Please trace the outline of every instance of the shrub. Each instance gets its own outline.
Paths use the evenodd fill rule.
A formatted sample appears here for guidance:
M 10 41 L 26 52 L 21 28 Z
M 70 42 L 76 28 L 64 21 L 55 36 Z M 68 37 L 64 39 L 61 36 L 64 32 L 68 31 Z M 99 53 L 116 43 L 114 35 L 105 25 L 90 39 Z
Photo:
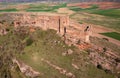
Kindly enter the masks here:
M 28 38 L 26 41 L 26 45 L 29 46 L 33 43 L 33 39 L 32 38 Z

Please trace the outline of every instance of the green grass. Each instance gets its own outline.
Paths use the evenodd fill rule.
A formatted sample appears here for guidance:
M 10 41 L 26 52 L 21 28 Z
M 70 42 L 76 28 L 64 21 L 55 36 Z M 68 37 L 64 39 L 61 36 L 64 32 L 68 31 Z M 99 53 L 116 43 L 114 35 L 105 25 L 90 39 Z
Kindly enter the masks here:
M 14 12 L 18 11 L 18 10 L 14 8 L 12 9 L 4 9 L 0 10 L 0 12 Z
M 91 7 L 89 8 L 85 8 L 85 9 L 78 7 L 68 7 L 69 9 L 74 11 L 77 12 L 70 16 L 71 18 L 78 21 L 78 22 L 82 21 L 84 23 L 88 23 L 102 26 L 110 28 L 116 30 L 120 32 L 120 9 L 104 9 L 106 10 L 99 9 L 99 6 L 95 5 L 91 5 Z
M 90 59 L 88 57 L 88 53 L 85 51 L 81 51 L 77 48 L 74 46 L 70 46 L 66 45 L 62 39 L 56 33 L 56 31 L 52 30 L 42 31 L 44 30 L 38 30 L 32 33 L 30 33 L 26 36 L 23 35 L 25 35 L 25 33 L 21 32 L 15 32 L 19 34 L 17 34 L 9 32 L 8 34 L 4 36 L 0 36 L 0 45 L 4 45 L 4 50 L 0 50 L 0 57 L 2 58 L 10 58 L 9 60 L 7 60 L 5 59 L 5 63 L 4 64 L 8 63 L 8 67 L 6 68 L 9 68 L 9 66 L 10 59 L 13 58 L 13 56 L 22 61 L 26 64 L 30 66 L 35 70 L 41 73 L 43 73 L 40 78 L 68 78 L 64 75 L 60 74 L 60 72 L 47 64 L 46 63 L 41 61 L 42 57 L 43 58 L 49 61 L 53 64 L 65 69 L 69 72 L 72 72 L 76 77 L 77 78 L 113 78 L 115 77 L 111 74 L 106 74 L 103 70 L 97 69 L 94 65 L 90 63 Z M 13 69 L 15 70 L 11 71 L 12 78 L 26 78 L 19 70 Z M 29 38 L 33 39 L 33 43 L 31 43 L 28 47 L 27 45 L 22 48 L 23 44 L 24 46 L 23 42 L 27 41 L 27 37 L 31 37 Z M 62 53 L 67 51 L 69 49 L 73 50 L 74 53 L 70 55 L 62 56 Z M 72 63 L 76 64 L 80 69 L 78 70 L 76 69 L 71 65 Z M 2 74 L 3 72 L 0 68 L 0 73 Z M 23 39 L 22 35 L 23 36 L 24 36 L 24 39 Z M 27 27 L 26 30 L 28 30 Z M 85 63 L 87 62 L 88 64 Z M 24 27 L 23 29 L 25 29 Z M 7 42 L 7 46 L 6 44 Z M 2 78 L 4 77 L 2 77 L 0 76 Z M 4 65 L 3 66 L 4 68 Z
M 118 16 L 116 12 L 116 16 L 106 16 L 108 15 L 104 16 L 106 15 L 93 14 L 93 12 L 97 12 L 97 10 L 88 10 L 86 11 L 81 11 L 77 12 L 69 17 L 71 17 L 71 18 L 78 21 L 78 22 L 81 21 L 84 23 L 88 23 L 102 26 L 116 30 L 120 32 L 120 21 L 119 14 Z M 117 10 L 116 8 L 115 10 Z
M 120 9 L 107 9 L 103 10 L 99 9 L 99 6 L 97 5 L 91 5 L 91 7 L 90 8 L 86 8 L 74 7 L 69 7 L 69 9 L 74 11 L 77 12 L 88 12 L 88 13 L 102 15 L 116 18 L 120 18 Z
M 47 12 L 52 11 L 52 8 L 50 7 L 46 4 L 42 4 L 38 5 L 31 4 L 28 6 L 31 6 L 27 9 L 25 10 L 28 12 L 40 12 L 44 11 Z
M 90 13 L 97 14 L 107 16 L 111 17 L 120 18 L 120 9 L 108 9 L 106 10 L 95 10 L 92 12 Z
M 0 46 L 1 46 L 5 49 L 1 49 L 0 47 L 0 63 L 1 61 L 0 70 L 0 78 L 5 78 L 5 74 L 7 74 L 7 77 L 11 78 L 9 77 L 14 78 L 25 78 L 25 77 L 20 71 L 16 70 L 16 68 L 11 69 L 13 70 L 10 69 L 10 65 L 13 64 L 12 60 L 10 60 L 14 57 L 15 51 L 17 54 L 18 50 L 18 48 L 16 51 L 15 47 L 15 45 L 16 47 L 15 42 L 19 42 L 19 39 L 14 35 L 10 32 L 7 32 L 9 33 L 3 36 L 0 36 Z
M 55 70 L 51 67 L 49 66 L 45 63 L 41 61 L 41 58 L 47 59 L 48 60 L 54 64 L 57 64 L 55 65 L 66 67 L 71 69 L 71 67 L 69 66 L 71 61 L 73 60 L 69 57 L 70 56 L 66 57 L 62 56 L 62 52 L 65 52 L 68 47 L 67 45 L 64 45 L 63 41 L 61 41 L 59 36 L 55 35 L 55 33 L 57 32 L 53 31 L 50 30 L 46 32 L 42 31 L 38 31 L 37 33 L 34 33 L 34 39 L 35 37 L 38 41 L 34 43 L 30 46 L 26 47 L 24 51 L 25 51 L 25 54 L 20 56 L 21 60 L 22 60 L 26 63 L 31 66 L 36 70 L 45 74 L 45 75 L 42 76 L 42 78 L 47 78 L 51 77 L 54 78 L 55 76 L 57 77 L 66 78 L 65 76 L 60 74 L 57 70 Z M 53 41 L 59 41 L 62 43 L 57 44 Z M 30 60 L 32 61 L 34 62 L 30 62 Z M 62 47 L 65 46 L 64 48 Z M 69 65 L 67 65 L 68 63 Z
M 64 7 L 66 7 L 67 4 L 65 3 L 61 4 L 60 4 L 52 6 L 45 4 L 35 5 L 31 4 L 29 8 L 25 10 L 28 12 L 53 12 L 57 9 Z
M 46 9 L 42 10 L 38 9 L 40 10 L 36 9 L 29 9 L 25 11 L 30 12 L 49 12 L 53 10 L 49 9 L 44 10 Z
M 91 5 L 91 7 L 90 8 L 86 8 L 74 7 L 67 7 L 71 10 L 72 10 L 76 12 L 84 11 L 85 12 L 97 9 L 99 7 L 96 5 Z
M 72 46 L 70 47 L 66 45 L 56 33 L 56 31 L 52 30 L 45 31 L 39 30 L 38 31 L 31 34 L 37 41 L 36 41 L 31 45 L 26 47 L 24 50 L 25 53 L 21 55 L 18 55 L 18 58 L 37 71 L 38 71 L 45 74 L 41 75 L 41 78 L 67 78 L 66 76 L 59 73 L 58 70 L 56 70 L 47 64 L 41 61 L 41 58 L 43 58 L 50 61 L 51 63 L 63 68 L 71 72 L 76 75 L 76 78 L 94 78 L 113 78 L 113 75 L 107 74 L 102 70 L 100 70 L 95 67 L 90 63 L 88 57 L 87 59 L 88 54 L 85 52 L 80 52 L 76 47 Z M 72 55 L 62 56 L 62 53 L 68 51 L 66 50 L 71 49 L 75 52 Z M 79 66 L 80 68 L 80 70 L 76 70 L 71 64 L 73 63 Z M 85 62 L 89 62 L 89 66 L 88 64 L 86 67 Z M 74 60 L 74 61 L 72 60 L 73 58 Z M 81 58 L 83 59 L 80 59 Z
M 120 41 L 120 33 L 114 32 L 110 32 L 106 33 L 99 33 L 101 34 L 112 38 L 116 39 Z

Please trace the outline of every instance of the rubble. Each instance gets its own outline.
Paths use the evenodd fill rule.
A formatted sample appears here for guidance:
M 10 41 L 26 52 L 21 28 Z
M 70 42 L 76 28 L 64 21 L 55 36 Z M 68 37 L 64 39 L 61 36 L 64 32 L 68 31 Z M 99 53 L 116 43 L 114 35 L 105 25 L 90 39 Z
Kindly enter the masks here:
M 79 67 L 77 65 L 72 63 L 72 65 L 75 69 L 79 70 Z
M 69 55 L 73 53 L 73 50 L 69 49 L 68 48 L 67 54 Z
M 115 60 L 118 58 L 120 58 L 118 55 L 108 50 L 104 50 L 104 47 L 102 50 L 99 46 L 98 48 L 96 48 L 91 52 L 90 52 L 89 56 L 91 60 L 92 63 L 97 67 L 101 69 L 107 71 L 105 72 L 109 71 L 109 72 L 118 74 L 118 73 L 120 70 L 120 65 L 118 61 Z M 99 48 L 99 52 L 98 50 Z
M 0 35 L 6 35 L 7 33 L 6 29 L 0 29 Z
M 69 49 L 68 50 L 68 51 L 62 53 L 63 56 L 69 55 L 73 54 L 73 50 Z
M 91 45 L 87 43 L 82 43 L 78 45 L 77 45 L 80 49 L 84 50 L 92 47 L 91 46 Z
M 67 54 L 68 53 L 64 52 L 63 51 L 62 56 L 66 56 Z

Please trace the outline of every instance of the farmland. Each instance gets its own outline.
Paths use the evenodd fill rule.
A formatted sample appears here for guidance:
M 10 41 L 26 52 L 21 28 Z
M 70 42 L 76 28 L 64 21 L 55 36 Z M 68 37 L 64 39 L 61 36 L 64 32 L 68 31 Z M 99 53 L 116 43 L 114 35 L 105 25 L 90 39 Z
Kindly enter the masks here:
M 52 6 L 44 4 L 38 5 L 33 5 L 31 4 L 29 8 L 25 10 L 28 12 L 53 12 L 60 8 L 65 7 L 66 7 L 66 4 L 61 4 Z
M 110 9 L 104 10 L 98 9 L 98 6 L 94 5 L 93 7 L 93 4 L 90 8 L 86 8 L 74 7 L 69 7 L 70 9 L 76 12 L 76 13 L 71 15 L 71 18 L 75 19 L 79 22 L 83 22 L 86 23 L 84 22 L 89 23 L 99 25 L 110 28 L 114 29 L 118 31 L 120 31 L 120 25 L 119 27 L 120 21 L 120 9 Z
M 115 39 L 120 40 L 120 33 L 114 32 L 109 32 L 107 33 L 99 33 L 101 34 Z
M 15 12 L 19 10 L 16 9 L 4 9 L 0 10 L 0 12 Z

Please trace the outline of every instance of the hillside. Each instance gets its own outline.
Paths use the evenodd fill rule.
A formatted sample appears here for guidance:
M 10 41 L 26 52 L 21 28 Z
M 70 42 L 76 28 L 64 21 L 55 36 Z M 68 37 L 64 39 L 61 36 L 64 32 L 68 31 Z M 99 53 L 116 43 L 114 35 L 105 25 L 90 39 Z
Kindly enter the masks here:
M 119 0 L 0 0 L 0 57 L 0 78 L 120 78 L 120 4 Z

